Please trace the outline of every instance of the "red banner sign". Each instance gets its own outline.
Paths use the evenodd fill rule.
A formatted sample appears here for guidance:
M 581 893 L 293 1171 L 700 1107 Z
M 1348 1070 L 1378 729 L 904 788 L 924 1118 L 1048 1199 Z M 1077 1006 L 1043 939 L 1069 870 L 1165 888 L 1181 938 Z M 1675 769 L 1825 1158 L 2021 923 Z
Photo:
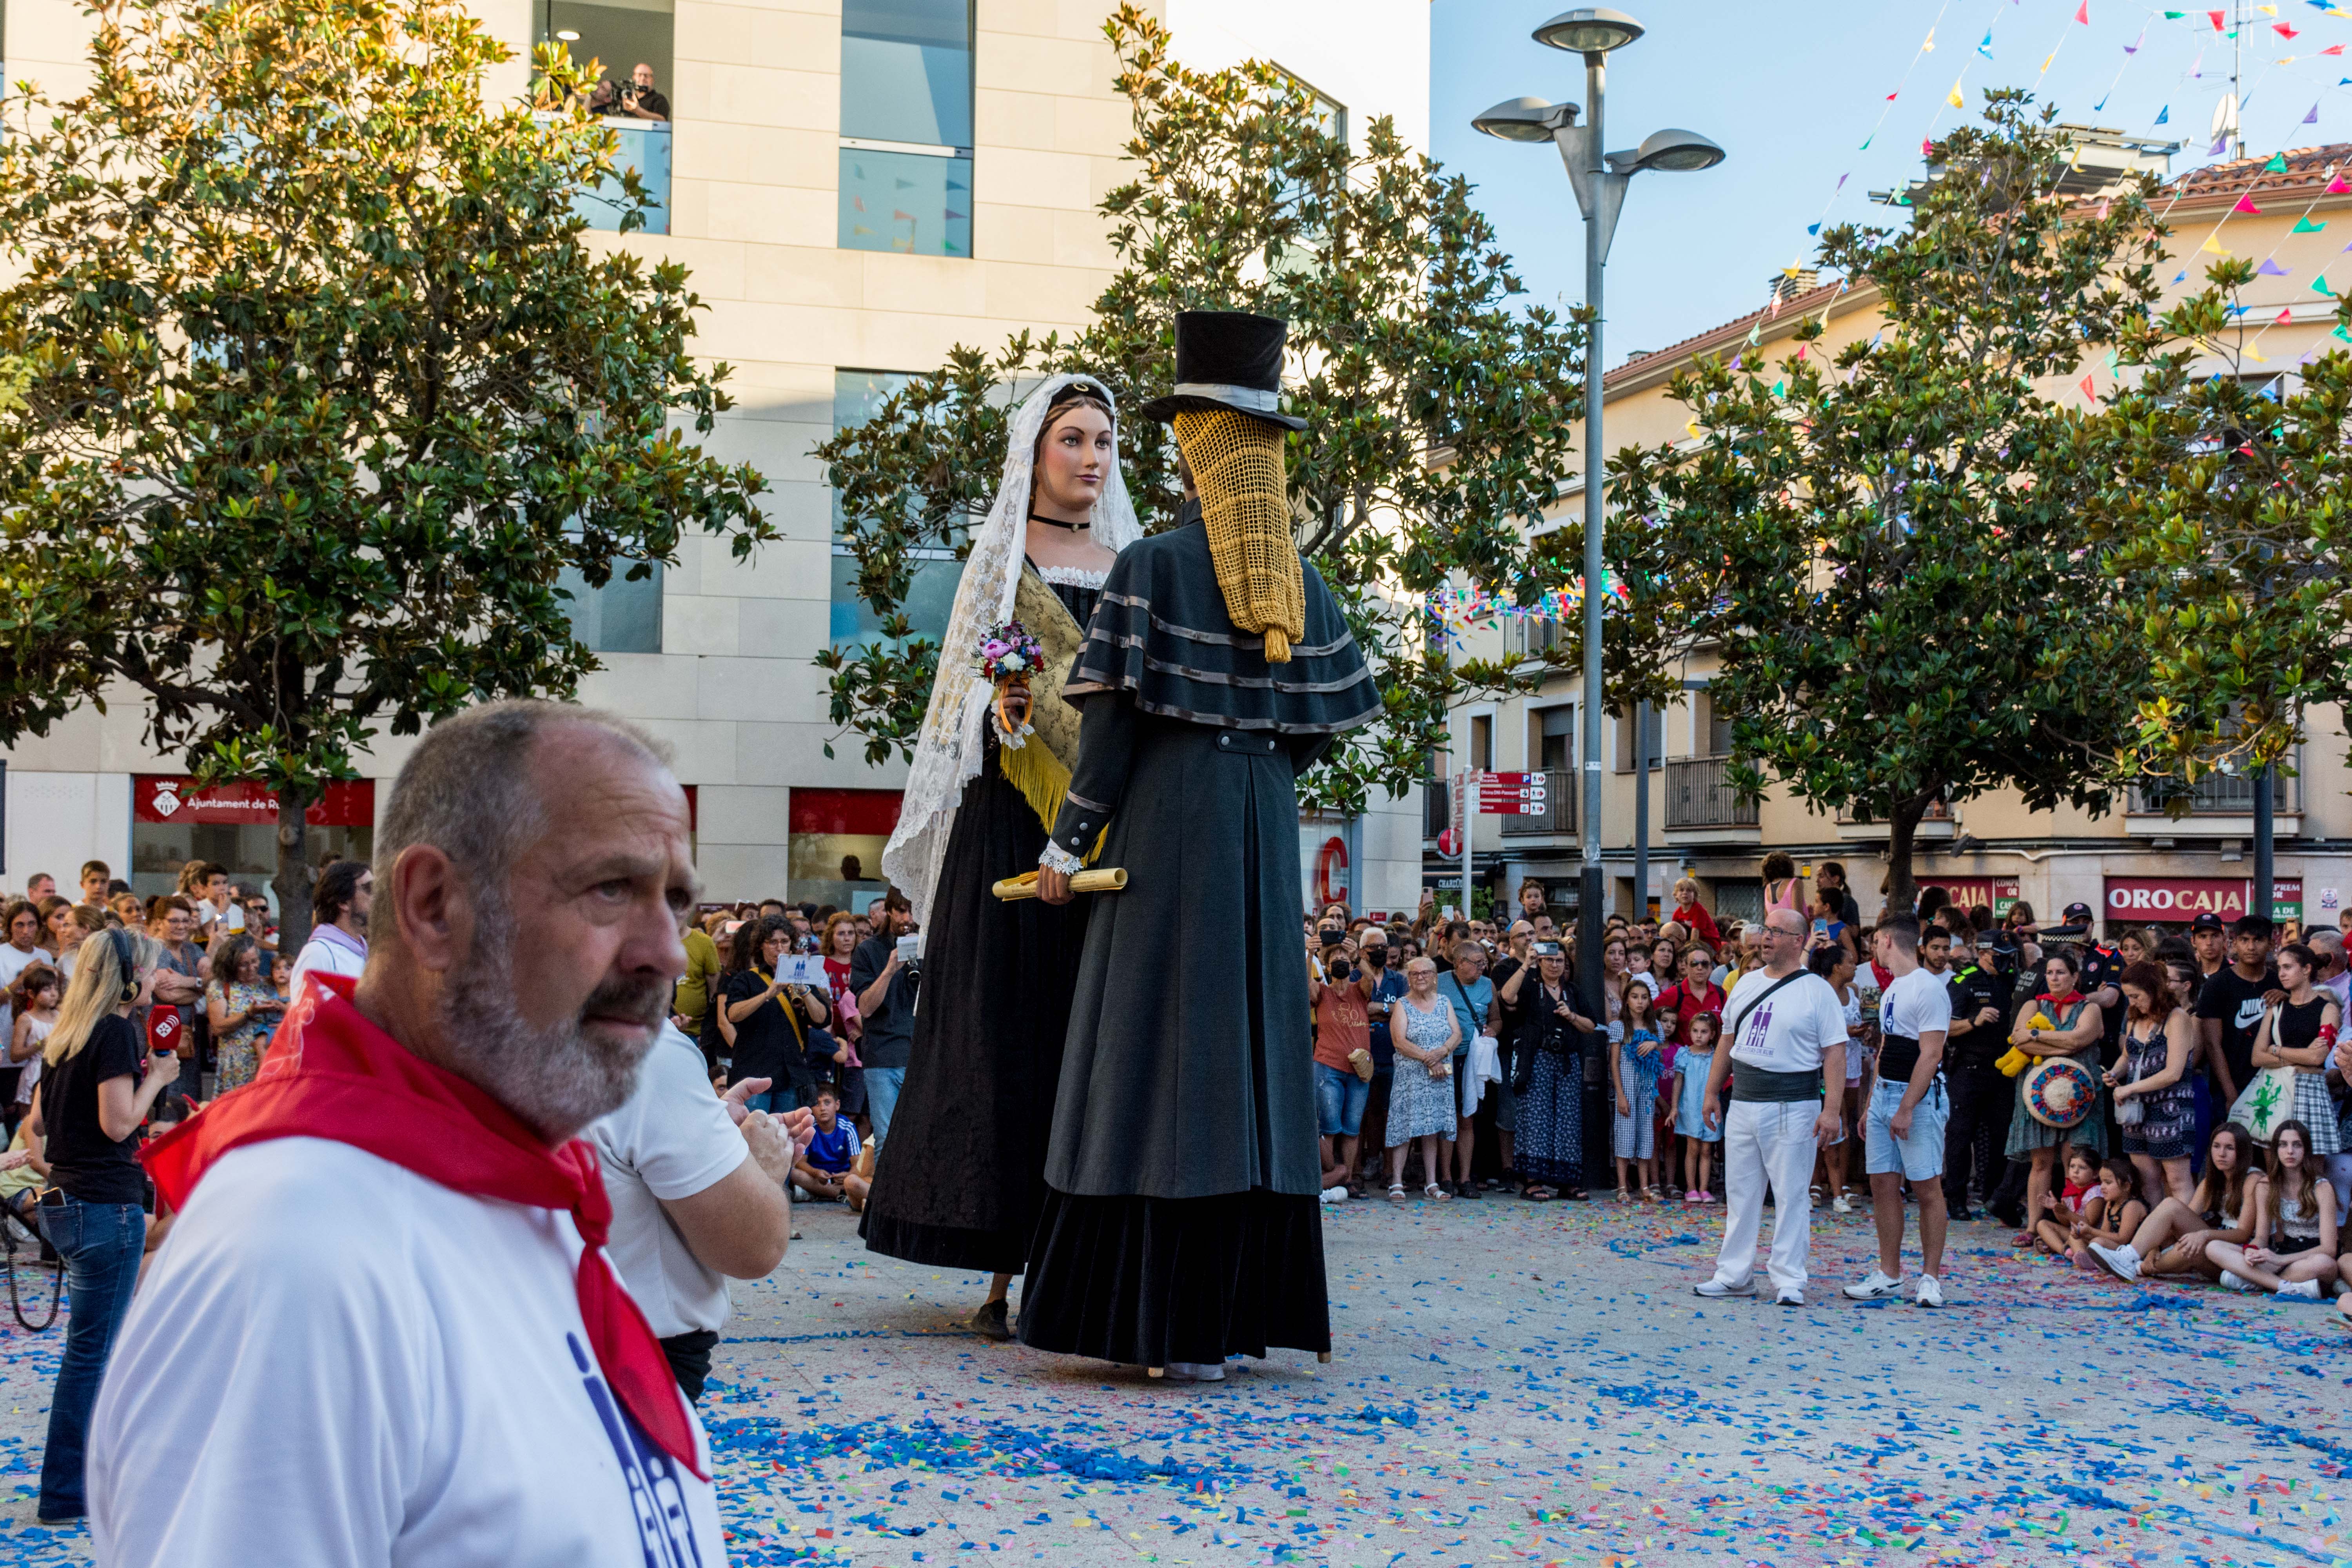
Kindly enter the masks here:
M 2110 877 L 2105 879 L 2106 916 L 2111 921 L 2185 922 L 2208 912 L 2228 921 L 2246 914 L 2252 887 L 2251 879 L 2182 879 Z M 2279 878 L 2273 881 L 2273 913 L 2299 916 L 2304 894 L 2301 878 Z
M 174 823 L 277 825 L 279 806 L 277 795 L 257 782 L 229 783 L 199 788 L 188 775 L 133 775 L 133 821 L 149 824 Z M 373 826 L 374 816 L 373 781 L 361 780 L 331 783 L 304 814 L 310 826 Z
M 1541 815 L 1548 809 L 1547 797 L 1549 784 L 1548 773 L 1539 772 L 1486 773 L 1480 775 L 1480 808 L 1483 813 L 1507 815 Z

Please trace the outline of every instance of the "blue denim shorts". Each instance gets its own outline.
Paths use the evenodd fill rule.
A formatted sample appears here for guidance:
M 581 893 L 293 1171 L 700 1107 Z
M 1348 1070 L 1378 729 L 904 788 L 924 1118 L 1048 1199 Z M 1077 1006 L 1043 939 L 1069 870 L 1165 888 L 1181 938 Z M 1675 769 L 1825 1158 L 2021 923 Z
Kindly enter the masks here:
M 1338 1069 L 1319 1062 L 1314 1063 L 1319 1135 L 1353 1137 L 1358 1136 L 1370 1085 L 1349 1069 Z
M 1891 1118 L 1899 1110 L 1908 1082 L 1880 1080 L 1874 1085 L 1864 1119 L 1866 1174 L 1900 1173 L 1914 1183 L 1942 1179 L 1945 1169 L 1945 1146 L 1949 1104 L 1942 1077 L 1938 1076 L 1914 1109 L 1909 1136 L 1898 1140 L 1891 1131 Z

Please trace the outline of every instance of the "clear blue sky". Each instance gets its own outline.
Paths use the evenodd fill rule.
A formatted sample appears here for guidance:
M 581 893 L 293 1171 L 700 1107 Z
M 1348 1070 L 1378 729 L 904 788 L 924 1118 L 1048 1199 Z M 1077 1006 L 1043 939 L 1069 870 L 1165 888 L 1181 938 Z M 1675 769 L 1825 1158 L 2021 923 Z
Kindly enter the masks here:
M 2077 0 L 1632 0 L 1619 5 L 1646 25 L 1648 36 L 1612 58 L 1607 145 L 1628 148 L 1654 129 L 1677 125 L 1706 133 L 1727 148 L 1728 160 L 1707 173 L 1637 176 L 1610 256 L 1607 363 L 1688 336 L 1758 307 L 1777 269 L 1811 258 L 1814 221 L 1895 223 L 1897 214 L 1866 198 L 1917 174 L 1922 136 L 1949 129 L 1961 116 L 1947 101 L 1957 77 L 1973 118 L 1984 86 L 2024 86 L 2062 109 L 2062 118 L 2183 142 L 2171 165 L 2176 175 L 2207 163 L 2214 111 L 2231 85 L 2231 42 L 2207 16 L 2232 0 L 2176 0 L 2186 14 L 2167 20 L 2164 8 L 2089 0 L 2089 25 L 2076 25 Z M 1496 101 L 1521 94 L 1582 102 L 1581 62 L 1533 42 L 1528 34 L 1569 0 L 1433 0 L 1432 152 L 1448 168 L 1468 174 L 1535 300 L 1575 303 L 1583 298 L 1582 231 L 1566 177 L 1553 149 L 1501 142 L 1471 131 L 1469 118 Z M 2342 16 L 2301 0 L 2239 1 L 2245 143 L 2250 156 L 2352 138 L 2352 2 L 2341 0 Z M 1933 26 L 1934 50 L 1918 53 Z

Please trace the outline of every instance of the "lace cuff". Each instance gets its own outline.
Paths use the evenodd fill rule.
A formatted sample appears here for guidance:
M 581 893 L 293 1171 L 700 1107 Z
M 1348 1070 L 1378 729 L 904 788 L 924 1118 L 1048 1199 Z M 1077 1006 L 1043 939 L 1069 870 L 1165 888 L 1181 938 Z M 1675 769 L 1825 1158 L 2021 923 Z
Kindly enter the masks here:
M 1083 868 L 1084 863 L 1078 857 L 1066 850 L 1049 839 L 1037 862 L 1041 867 L 1056 870 L 1067 875 L 1075 874 Z

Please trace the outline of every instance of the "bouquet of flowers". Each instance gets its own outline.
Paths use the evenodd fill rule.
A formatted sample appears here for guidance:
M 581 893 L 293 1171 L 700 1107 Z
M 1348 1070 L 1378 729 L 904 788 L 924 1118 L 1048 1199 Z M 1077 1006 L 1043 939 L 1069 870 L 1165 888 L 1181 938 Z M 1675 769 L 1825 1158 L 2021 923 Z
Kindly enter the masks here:
M 1019 749 L 1034 729 L 1029 722 L 1031 677 L 1045 664 L 1043 645 L 1016 618 L 984 633 L 975 656 L 978 671 L 995 686 L 994 721 L 1003 745 Z

